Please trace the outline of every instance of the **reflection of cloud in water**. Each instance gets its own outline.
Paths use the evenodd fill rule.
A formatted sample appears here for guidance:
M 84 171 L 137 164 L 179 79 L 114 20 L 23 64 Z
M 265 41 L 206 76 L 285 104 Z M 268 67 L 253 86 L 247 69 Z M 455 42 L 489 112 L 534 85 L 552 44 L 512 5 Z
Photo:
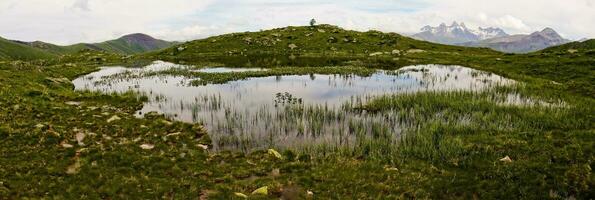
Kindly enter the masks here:
M 261 77 L 229 82 L 224 84 L 211 84 L 203 86 L 188 86 L 188 78 L 161 75 L 157 76 L 135 78 L 109 79 L 109 75 L 121 73 L 140 73 L 144 70 L 157 71 L 175 68 L 185 68 L 185 66 L 162 62 L 157 62 L 143 69 L 139 68 L 129 69 L 118 67 L 106 68 L 73 81 L 77 90 L 87 89 L 108 92 L 122 92 L 133 90 L 144 93 L 150 97 L 140 113 L 155 111 L 167 114 L 179 120 L 190 122 L 205 122 L 214 140 L 225 143 L 224 139 L 228 137 L 249 138 L 256 141 L 253 146 L 266 146 L 258 140 L 270 140 L 272 135 L 274 145 L 292 145 L 304 143 L 340 143 L 353 142 L 353 136 L 337 138 L 333 135 L 322 135 L 315 137 L 310 134 L 300 133 L 299 126 L 312 128 L 313 125 L 306 122 L 295 122 L 304 119 L 284 119 L 283 110 L 274 106 L 275 94 L 287 92 L 294 97 L 303 99 L 304 105 L 328 105 L 332 110 L 347 102 L 357 99 L 364 101 L 369 97 L 385 94 L 425 91 L 470 90 L 478 90 L 500 84 L 509 84 L 514 82 L 492 74 L 458 66 L 424 65 L 407 67 L 394 71 L 380 71 L 368 77 L 337 75 L 324 75 L 320 74 Z M 329 132 L 342 130 L 344 121 L 329 121 L 319 129 Z M 226 68 L 217 68 L 209 71 L 214 72 L 226 71 Z M 385 120 L 387 119 L 370 117 L 365 120 Z M 348 116 L 353 120 L 362 116 Z M 393 129 L 399 126 L 394 125 Z

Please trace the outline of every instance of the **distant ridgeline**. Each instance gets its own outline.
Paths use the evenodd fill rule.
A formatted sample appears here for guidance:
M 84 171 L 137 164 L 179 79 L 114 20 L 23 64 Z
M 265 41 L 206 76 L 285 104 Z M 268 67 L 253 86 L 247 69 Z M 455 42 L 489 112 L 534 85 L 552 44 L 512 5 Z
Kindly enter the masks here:
M 149 52 L 166 48 L 177 43 L 157 39 L 145 34 L 137 33 L 133 34 L 127 35 L 117 39 L 98 43 L 82 43 L 66 46 L 61 46 L 40 41 L 28 42 L 0 38 L 0 59 L 9 60 L 28 60 L 52 58 L 61 55 L 79 52 L 79 51 L 87 49 L 127 55 Z
M 159 40 L 144 34 L 133 34 L 124 36 L 118 39 L 99 43 L 83 43 L 66 46 L 61 46 L 39 41 L 31 42 L 14 41 L 0 38 L 0 60 L 28 60 L 52 58 L 85 50 L 94 50 L 125 55 L 140 54 L 149 58 L 176 61 L 194 61 L 207 57 L 236 55 L 238 57 L 248 54 L 257 55 L 268 55 L 272 54 L 326 58 L 331 57 L 351 57 L 355 56 L 378 57 L 392 57 L 395 61 L 401 55 L 438 52 L 447 53 L 462 53 L 499 54 L 495 50 L 504 52 L 523 53 L 536 51 L 570 42 L 560 37 L 553 29 L 548 28 L 530 35 L 509 35 L 499 28 L 480 28 L 476 30 L 469 29 L 463 24 L 454 23 L 450 26 L 443 24 L 438 27 L 425 26 L 423 32 L 409 37 L 394 33 L 388 33 L 372 30 L 364 32 L 343 29 L 332 25 L 300 26 L 293 26 L 253 32 L 246 32 L 232 33 L 181 43 Z M 589 40 L 582 43 L 577 42 L 568 44 L 589 47 Z
M 436 27 L 426 26 L 422 28 L 420 33 L 412 35 L 414 38 L 437 43 L 473 47 L 487 47 L 498 51 L 512 53 L 525 53 L 538 51 L 549 47 L 561 45 L 572 41 L 562 38 L 554 29 L 549 28 L 526 35 L 526 34 L 509 35 L 501 29 L 492 27 L 488 28 L 471 29 L 466 27 L 464 23 L 454 23 L 450 26 L 443 23 Z

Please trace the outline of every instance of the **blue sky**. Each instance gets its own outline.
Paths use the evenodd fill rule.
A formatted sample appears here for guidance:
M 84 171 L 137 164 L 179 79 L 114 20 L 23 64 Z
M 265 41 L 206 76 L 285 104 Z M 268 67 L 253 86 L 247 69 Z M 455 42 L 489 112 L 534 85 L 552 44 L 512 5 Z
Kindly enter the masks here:
M 0 37 L 30 41 L 39 40 L 62 44 L 70 44 L 80 42 L 96 42 L 115 38 L 128 33 L 144 32 L 163 39 L 181 41 L 202 38 L 213 35 L 241 31 L 254 31 L 291 25 L 306 25 L 311 17 L 322 23 L 334 24 L 348 29 L 361 30 L 373 29 L 408 34 L 416 32 L 425 25 L 437 25 L 444 22 L 449 24 L 453 21 L 464 22 L 469 27 L 500 27 L 512 34 L 519 33 L 528 33 L 551 27 L 570 39 L 595 38 L 595 0 L 405 0 L 327 0 L 323 1 L 305 0 L 278 0 L 274 1 L 258 0 L 91 0 L 0 0 Z

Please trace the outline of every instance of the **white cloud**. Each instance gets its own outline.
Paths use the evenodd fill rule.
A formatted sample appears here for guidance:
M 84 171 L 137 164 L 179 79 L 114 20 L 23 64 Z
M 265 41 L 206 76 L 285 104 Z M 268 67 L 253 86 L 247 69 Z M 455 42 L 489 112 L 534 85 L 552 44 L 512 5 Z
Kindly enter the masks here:
M 465 22 L 470 27 L 500 27 L 511 33 L 526 33 L 552 27 L 564 35 L 575 39 L 583 37 L 595 37 L 595 29 L 591 26 L 595 20 L 593 0 L 465 0 L 393 0 L 389 1 L 329 0 L 317 1 L 311 0 L 167 0 L 26 0 L 0 0 L 0 36 L 13 39 L 28 40 L 42 40 L 61 44 L 103 41 L 129 33 L 140 32 L 151 34 L 169 40 L 188 40 L 228 32 L 265 29 L 290 25 L 307 25 L 309 18 L 316 18 L 319 22 L 334 24 L 350 29 L 362 30 L 375 29 L 386 31 L 411 33 L 416 32 L 424 25 L 436 25 L 443 22 L 449 23 L 453 21 Z

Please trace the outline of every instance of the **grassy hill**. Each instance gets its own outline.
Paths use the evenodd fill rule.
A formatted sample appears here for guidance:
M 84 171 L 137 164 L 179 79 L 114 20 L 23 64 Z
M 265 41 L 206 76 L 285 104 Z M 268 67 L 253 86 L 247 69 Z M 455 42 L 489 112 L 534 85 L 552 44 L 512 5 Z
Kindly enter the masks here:
M 591 39 L 581 42 L 573 42 L 558 46 L 552 47 L 542 50 L 542 52 L 558 52 L 565 51 L 573 53 L 578 53 L 582 52 L 584 53 L 591 52 L 591 55 L 594 55 L 595 51 L 595 39 Z
M 27 56 L 35 58 L 50 58 L 55 56 L 75 53 L 87 49 L 127 55 L 142 53 L 166 48 L 178 43 L 160 40 L 144 34 L 137 33 L 124 36 L 120 38 L 99 43 L 80 43 L 72 45 L 64 46 L 57 45 L 40 41 L 29 42 L 2 40 L 13 47 L 5 46 L 1 46 L 0 51 L 13 52 L 22 56 L 5 56 L 9 59 L 15 59 L 26 58 Z M 28 49 L 28 53 L 19 53 L 20 51 L 15 51 L 9 50 L 17 47 Z M 40 57 L 36 54 L 42 54 L 46 56 Z
M 417 40 L 394 33 L 385 33 L 377 31 L 362 32 L 347 30 L 331 25 L 320 25 L 312 27 L 308 26 L 278 28 L 257 32 L 234 33 L 217 36 L 176 45 L 170 48 L 152 54 L 150 55 L 164 59 L 170 58 L 180 60 L 192 60 L 202 56 L 225 55 L 266 54 L 278 54 L 316 56 L 376 56 L 394 54 L 404 54 L 425 51 L 459 52 L 491 54 L 496 52 L 488 49 L 472 48 L 436 44 Z
M 29 46 L 18 43 L 4 39 L 5 38 L 0 38 L 0 60 L 25 60 L 46 59 L 55 57 L 55 55 L 39 49 Z
M 90 44 L 107 52 L 123 54 L 134 54 L 147 52 L 166 48 L 172 46 L 176 42 L 170 42 L 162 40 L 156 39 L 150 36 L 143 34 L 137 33 L 135 34 L 127 35 L 117 39 L 104 42 L 100 43 Z
M 367 113 L 401 109 L 403 122 L 419 123 L 420 131 L 407 135 L 398 147 L 381 142 L 386 136 L 376 135 L 378 143 L 356 143 L 358 151 L 346 153 L 321 150 L 313 153 L 287 150 L 277 154 L 259 150 L 246 154 L 240 152 L 205 150 L 204 145 L 212 146 L 208 131 L 199 125 L 172 121 L 162 115 L 150 114 L 141 119 L 135 115 L 148 99 L 135 93 L 113 94 L 73 91 L 71 80 L 107 65 L 139 66 L 137 56 L 128 57 L 97 51 L 82 51 L 47 62 L 0 62 L 0 146 L 0 163 L 11 163 L 0 167 L 0 199 L 39 198 L 72 199 L 153 198 L 157 197 L 177 199 L 243 199 L 245 195 L 252 199 L 576 199 L 588 199 L 595 196 L 593 173 L 595 130 L 593 126 L 595 58 L 586 54 L 592 50 L 593 42 L 569 44 L 556 50 L 525 54 L 506 54 L 485 49 L 448 46 L 418 41 L 392 33 L 346 31 L 332 26 L 313 27 L 289 27 L 253 33 L 235 33 L 194 41 L 142 56 L 175 60 L 201 61 L 210 56 L 221 56 L 222 61 L 261 54 L 263 59 L 274 60 L 278 57 L 316 58 L 341 57 L 347 61 L 341 64 L 357 66 L 367 60 L 375 67 L 387 65 L 387 69 L 396 69 L 405 64 L 437 64 L 460 65 L 492 72 L 525 83 L 520 86 L 477 93 L 464 91 L 415 93 L 375 98 L 353 112 L 365 109 Z M 536 100 L 536 104 L 516 105 L 515 95 Z M 267 186 L 267 195 L 250 194 L 263 186 Z M 244 76 L 262 72 L 233 72 L 225 75 Z M 317 63 L 316 68 L 324 68 L 329 65 Z M 60 50 L 48 45 L 47 49 Z

